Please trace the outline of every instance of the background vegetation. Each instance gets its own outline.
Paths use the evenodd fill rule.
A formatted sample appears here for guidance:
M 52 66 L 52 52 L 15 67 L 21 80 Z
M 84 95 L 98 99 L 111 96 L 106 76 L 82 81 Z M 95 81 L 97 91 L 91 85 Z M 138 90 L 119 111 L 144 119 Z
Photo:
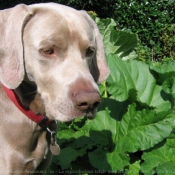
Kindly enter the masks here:
M 83 9 L 88 11 L 95 16 L 94 19 L 98 25 L 103 37 L 106 54 L 111 73 L 106 82 L 99 86 L 101 94 L 103 98 L 102 102 L 98 109 L 97 116 L 93 121 L 80 118 L 68 123 L 59 123 L 58 141 L 61 148 L 61 155 L 55 156 L 49 169 L 50 174 L 82 174 L 86 175 L 97 174 L 130 174 L 136 175 L 144 174 L 148 175 L 171 174 L 175 174 L 175 130 L 174 109 L 175 87 L 175 18 L 174 14 L 175 10 L 175 0 L 111 0 L 110 2 L 107 0 L 55 0 L 55 2 L 71 6 L 77 9 Z M 22 3 L 29 4 L 41 2 L 49 2 L 46 0 L 25 0 L 4 1 L 0 0 L 0 8 L 2 9 L 14 6 L 15 4 Z

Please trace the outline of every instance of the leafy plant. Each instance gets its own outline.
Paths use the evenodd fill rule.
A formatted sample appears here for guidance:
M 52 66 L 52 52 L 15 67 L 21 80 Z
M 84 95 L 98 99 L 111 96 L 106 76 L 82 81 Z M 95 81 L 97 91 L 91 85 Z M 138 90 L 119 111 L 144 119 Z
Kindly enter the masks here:
M 173 57 L 174 59 L 175 53 L 175 24 L 170 24 L 172 25 L 168 25 L 162 29 L 160 33 L 161 33 L 160 39 L 163 53 L 164 53 L 164 56 L 169 57 Z
M 172 25 L 175 21 L 174 12 L 175 8 L 174 4 L 174 0 L 169 1 L 169 0 L 156 1 L 152 0 L 147 1 L 147 0 L 138 1 L 136 0 L 116 0 L 116 6 L 113 18 L 114 18 L 117 23 L 117 27 L 120 29 L 129 29 L 133 32 L 138 34 L 138 36 L 141 41 L 141 46 L 148 47 L 147 52 L 149 52 L 145 54 L 152 56 L 145 58 L 151 61 L 153 60 L 156 61 L 156 60 L 161 61 L 161 59 L 165 56 L 167 56 L 165 51 L 163 50 L 168 49 L 169 51 L 169 48 L 167 48 L 168 44 L 166 41 L 172 38 L 172 32 L 173 31 L 169 32 L 166 27 L 166 30 L 164 33 L 168 34 L 163 36 L 164 42 L 166 42 L 166 45 L 163 44 L 161 39 L 162 31 L 164 30 L 166 25 L 167 26 Z
M 89 175 L 105 173 L 110 174 L 114 173 L 119 174 L 131 174 L 135 175 L 144 174 L 170 174 L 175 171 L 175 159 L 174 155 L 175 151 L 175 119 L 173 110 L 175 93 L 174 89 L 175 85 L 175 62 L 168 62 L 161 67 L 154 64 L 149 65 L 144 62 L 132 59 L 138 56 L 133 52 L 137 44 L 137 36 L 128 32 L 115 30 L 115 22 L 110 19 L 103 20 L 95 19 L 103 36 L 107 57 L 108 63 L 111 73 L 106 82 L 99 86 L 101 95 L 104 97 L 98 109 L 95 120 L 89 120 L 85 118 L 79 118 L 69 123 L 59 123 L 59 130 L 57 135 L 59 144 L 61 148 L 61 154 L 53 159 L 50 169 L 54 170 L 55 174 L 61 173 L 64 174 L 78 174 Z
M 118 30 L 115 30 L 116 24 L 116 22 L 112 19 L 108 18 L 106 19 L 102 19 L 96 18 L 95 20 L 103 37 L 103 41 L 105 49 L 106 54 L 112 54 L 112 53 L 118 56 L 124 60 L 131 59 L 133 59 L 137 57 L 136 52 L 135 54 L 134 49 L 137 45 L 137 38 L 136 34 L 131 33 Z

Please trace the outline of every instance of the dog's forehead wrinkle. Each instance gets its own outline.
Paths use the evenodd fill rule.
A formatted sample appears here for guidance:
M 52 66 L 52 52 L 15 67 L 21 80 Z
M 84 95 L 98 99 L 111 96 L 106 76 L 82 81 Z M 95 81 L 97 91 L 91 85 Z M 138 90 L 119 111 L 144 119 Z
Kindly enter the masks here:
M 39 45 L 39 42 L 44 39 L 49 39 L 54 41 L 59 39 L 68 37 L 69 33 L 67 21 L 59 12 L 52 12 L 51 9 L 47 9 L 47 8 L 45 9 L 38 9 L 39 12 L 36 12 L 26 25 L 24 29 L 24 36 L 27 36 L 33 38 L 36 42 L 36 37 L 38 38 L 37 41 L 36 45 Z M 62 33 L 62 35 L 59 34 Z
M 42 26 L 42 30 L 38 27 L 40 32 L 43 30 L 43 32 L 41 32 L 45 34 L 45 36 L 51 36 L 53 30 L 54 32 L 53 36 L 57 36 L 56 35 L 55 31 L 57 31 L 59 34 L 62 30 L 64 34 L 65 33 L 70 34 L 70 37 L 75 38 L 77 38 L 78 35 L 82 40 L 83 41 L 94 41 L 94 35 L 92 31 L 92 25 L 86 19 L 81 11 L 78 11 L 69 7 L 60 5 L 57 5 L 50 3 L 46 6 L 45 4 L 40 4 L 34 5 L 31 7 L 38 8 L 39 8 L 42 14 L 41 18 L 42 24 L 43 25 L 39 24 L 37 25 L 40 26 Z M 66 38 L 69 36 L 63 36 L 62 37 Z M 66 12 L 69 10 L 69 13 Z M 43 15 L 45 16 L 43 19 Z M 56 27 L 57 30 L 55 30 Z M 54 20 L 49 20 L 52 19 Z M 67 29 L 67 33 L 66 31 Z
M 77 42 L 77 43 L 82 49 L 84 48 L 91 47 L 89 46 L 95 47 L 95 41 L 94 36 L 92 31 L 87 24 L 82 25 L 83 22 L 79 22 L 82 24 L 77 24 L 77 20 L 73 20 L 69 21 L 69 19 L 65 20 L 66 19 L 62 20 L 63 22 L 58 21 L 60 22 L 59 23 L 55 22 L 55 20 L 47 22 L 47 18 L 45 18 L 41 23 L 43 24 L 38 23 L 36 24 L 35 22 L 34 26 L 29 27 L 29 30 L 32 30 L 32 32 L 28 32 L 28 27 L 25 31 L 25 33 L 30 33 L 31 37 L 29 38 L 33 38 L 34 45 L 38 48 L 41 49 L 39 48 L 50 46 L 54 46 L 63 47 L 63 48 L 69 44 L 70 45 Z M 69 25 L 68 26 L 68 22 L 70 24 L 71 22 L 74 24 Z M 55 18 L 55 14 L 53 15 L 54 17 L 52 18 Z M 39 38 L 36 41 L 35 38 Z M 56 18 L 60 18 L 59 16 Z M 74 26 L 73 28 L 70 26 Z M 33 24 L 32 22 L 31 25 Z M 50 25 L 47 24 L 49 23 Z
M 38 42 L 36 45 L 36 46 L 39 50 L 44 48 L 48 49 L 54 47 L 58 48 L 56 49 L 66 48 L 67 46 L 67 41 L 65 41 L 65 39 L 61 36 L 58 36 L 54 37 L 50 38 L 52 37 L 46 37 L 43 39 L 42 39 L 39 41 Z

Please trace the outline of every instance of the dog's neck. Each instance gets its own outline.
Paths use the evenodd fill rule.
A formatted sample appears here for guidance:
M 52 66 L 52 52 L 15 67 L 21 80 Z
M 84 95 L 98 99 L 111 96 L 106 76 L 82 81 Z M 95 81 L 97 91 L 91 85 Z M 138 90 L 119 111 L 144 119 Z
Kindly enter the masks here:
M 21 102 L 25 107 L 29 107 L 29 105 L 34 98 L 37 92 L 36 93 L 37 89 L 36 89 L 37 87 L 33 84 L 29 83 L 24 80 L 16 89 L 14 89 L 15 92 L 19 98 Z
M 27 87 L 30 87 L 25 85 L 28 85 L 23 82 L 17 89 L 13 90 L 6 87 L 2 84 L 2 86 L 5 92 L 9 98 L 15 105 L 18 109 L 30 119 L 36 123 L 41 127 L 46 129 L 47 128 L 51 126 L 53 122 L 56 123 L 56 121 L 52 120 L 49 119 L 45 114 L 45 110 L 43 102 L 40 97 L 38 93 L 34 93 L 34 96 L 31 97 L 31 99 L 25 99 L 23 94 L 28 91 L 28 89 L 31 89 Z M 28 105 L 28 106 L 24 106 L 22 102 L 22 101 L 25 102 L 26 105 Z M 19 93 L 21 89 L 22 93 Z M 27 90 L 26 92 L 26 88 Z
M 45 109 L 43 101 L 40 97 L 41 96 L 37 93 L 37 89 L 36 84 L 25 81 L 23 81 L 20 85 L 19 87 L 14 90 L 11 90 L 7 88 L 4 86 L 3 87 L 5 91 L 9 97 L 20 110 L 29 118 L 36 123 L 43 129 L 49 132 L 50 134 L 50 152 L 51 150 L 52 154 L 57 155 L 60 153 L 60 148 L 58 144 L 57 145 L 56 136 L 58 129 L 58 125 L 56 120 L 50 120 L 45 114 Z M 28 108 L 31 110 L 26 110 L 21 106 L 24 105 Z M 22 105 L 19 104 L 22 103 Z M 17 95 L 17 99 L 16 97 Z

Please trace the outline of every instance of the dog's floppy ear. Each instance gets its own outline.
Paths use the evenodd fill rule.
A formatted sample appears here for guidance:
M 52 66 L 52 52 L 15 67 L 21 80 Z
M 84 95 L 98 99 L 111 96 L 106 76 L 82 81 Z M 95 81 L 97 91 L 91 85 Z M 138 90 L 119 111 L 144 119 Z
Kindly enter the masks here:
M 20 84 L 23 79 L 24 75 L 23 54 L 23 44 L 22 37 L 23 29 L 25 24 L 29 19 L 31 15 L 31 13 L 26 5 L 21 4 L 12 8 L 0 11 L 0 80 L 3 84 L 4 85 L 9 88 L 12 89 L 16 88 Z
M 96 58 L 92 60 L 92 62 L 90 66 L 90 70 L 96 82 L 100 83 L 104 81 L 108 76 L 110 72 L 106 62 L 105 54 L 104 49 L 102 38 L 102 37 L 96 24 L 88 14 L 84 11 L 81 12 L 83 13 L 93 29 L 93 30 L 95 37 L 97 47 L 96 52 Z

